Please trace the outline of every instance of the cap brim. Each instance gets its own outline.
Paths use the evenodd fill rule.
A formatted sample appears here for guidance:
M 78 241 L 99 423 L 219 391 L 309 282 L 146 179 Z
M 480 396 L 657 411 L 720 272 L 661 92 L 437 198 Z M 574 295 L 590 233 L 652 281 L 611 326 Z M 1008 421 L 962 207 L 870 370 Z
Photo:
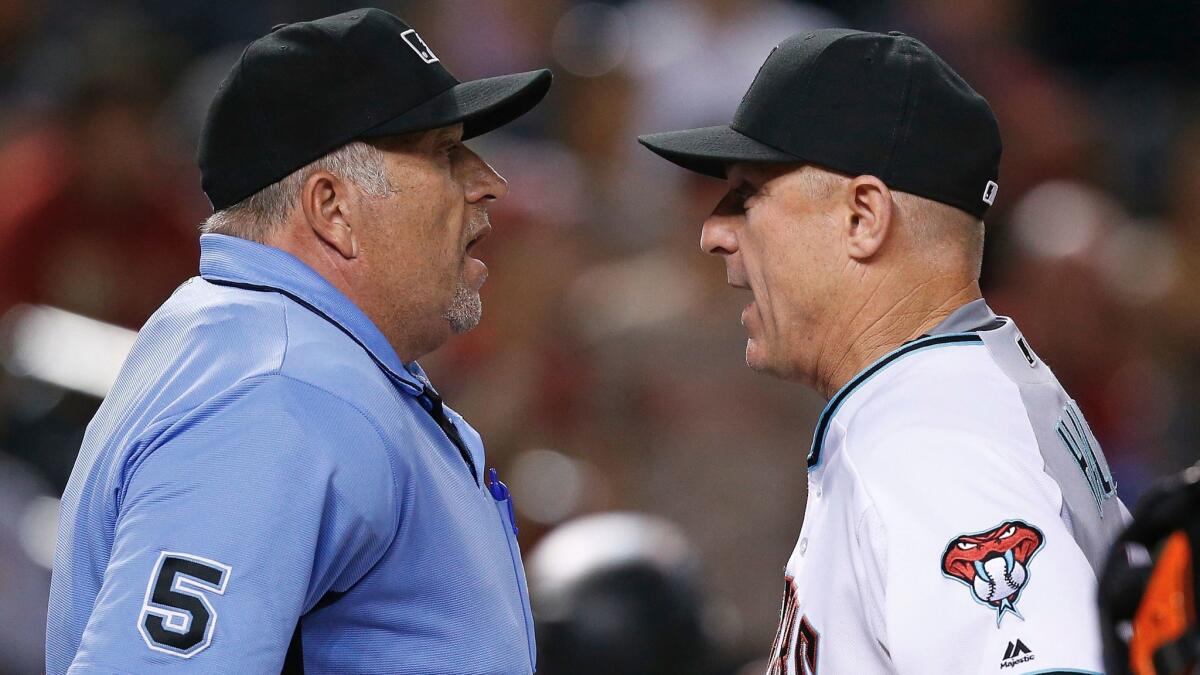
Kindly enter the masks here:
M 752 139 L 726 125 L 660 133 L 639 136 L 638 141 L 653 152 L 673 163 L 686 169 L 709 176 L 724 179 L 729 164 L 740 162 L 755 162 L 778 163 L 803 161 L 802 159 Z
M 374 137 L 416 132 L 460 123 L 464 123 L 464 140 L 498 128 L 520 117 L 536 106 L 548 92 L 552 79 L 551 70 L 542 70 L 506 75 L 459 83 L 416 107 L 365 132 L 362 137 Z

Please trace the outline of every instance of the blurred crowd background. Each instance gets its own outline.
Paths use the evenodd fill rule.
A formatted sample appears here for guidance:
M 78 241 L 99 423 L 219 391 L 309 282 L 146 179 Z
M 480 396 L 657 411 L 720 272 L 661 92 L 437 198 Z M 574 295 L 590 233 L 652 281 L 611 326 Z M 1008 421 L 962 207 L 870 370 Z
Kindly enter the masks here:
M 998 200 L 989 215 L 984 290 L 997 312 L 1010 315 L 1086 412 L 1129 505 L 1157 478 L 1196 461 L 1200 362 L 1200 4 L 1192 0 L 1054 0 L 640 0 L 597 2 L 562 0 L 377 1 L 415 26 L 447 67 L 462 79 L 550 66 L 557 80 L 545 103 L 519 123 L 472 143 L 510 181 L 510 195 L 492 210 L 496 233 L 479 247 L 491 271 L 482 326 L 422 361 L 446 399 L 482 432 L 493 464 L 513 489 L 534 592 L 569 558 L 592 546 L 655 558 L 699 590 L 691 645 L 715 672 L 764 657 L 775 630 L 784 564 L 794 544 L 806 500 L 804 457 L 823 401 L 803 388 L 756 375 L 745 369 L 738 313 L 745 299 L 725 286 L 723 265 L 699 252 L 699 224 L 723 192 L 721 183 L 676 170 L 636 145 L 636 134 L 727 122 L 770 48 L 793 32 L 831 26 L 905 31 L 932 46 L 991 102 L 1005 143 Z M 0 672 L 39 672 L 57 501 L 87 423 L 132 333 L 155 309 L 197 267 L 197 225 L 210 213 L 194 162 L 196 140 L 212 91 L 247 43 L 278 23 L 309 19 L 362 6 L 338 0 L 0 0 L 0 603 Z M 577 534 L 573 544 L 538 548 L 549 532 L 571 518 L 612 510 L 655 515 Z M 29 304 L 70 312 L 30 311 Z

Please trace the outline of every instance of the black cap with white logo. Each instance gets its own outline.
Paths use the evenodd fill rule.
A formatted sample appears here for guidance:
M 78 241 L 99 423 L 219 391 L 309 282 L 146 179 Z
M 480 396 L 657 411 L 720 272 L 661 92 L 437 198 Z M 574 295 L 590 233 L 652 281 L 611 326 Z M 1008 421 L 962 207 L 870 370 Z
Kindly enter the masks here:
M 352 140 L 427 130 L 462 122 L 465 138 L 477 136 L 512 121 L 532 109 L 547 93 L 552 77 L 549 69 L 462 82 L 453 76 L 414 29 L 394 15 L 378 9 L 362 9 L 316 20 L 278 26 L 265 36 L 251 43 L 220 85 L 209 110 L 199 144 L 199 160 L 203 188 L 216 211 L 232 205 Z
M 996 196 L 1001 143 L 996 120 L 988 102 L 922 42 L 897 32 L 883 34 L 841 29 L 827 29 L 796 35 L 784 41 L 768 56 L 729 125 L 640 136 L 640 143 L 681 167 L 722 179 L 729 164 L 739 162 L 807 162 L 847 174 L 876 176 L 891 188 L 949 204 L 981 218 Z

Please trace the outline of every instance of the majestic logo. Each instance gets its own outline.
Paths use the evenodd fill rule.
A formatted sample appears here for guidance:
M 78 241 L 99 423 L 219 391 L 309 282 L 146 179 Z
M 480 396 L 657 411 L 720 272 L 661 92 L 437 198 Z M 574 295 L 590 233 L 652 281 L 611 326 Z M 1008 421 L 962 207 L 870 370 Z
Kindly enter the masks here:
M 1000 666 L 1001 669 L 1012 668 L 1018 665 L 1034 660 L 1035 656 L 1032 651 L 1019 637 L 1017 640 L 1009 642 Z
M 401 34 L 401 38 L 411 47 L 426 64 L 431 64 L 439 61 L 438 58 L 414 29 L 408 29 Z
M 1022 521 L 1012 520 L 986 531 L 961 535 L 950 542 L 943 555 L 941 565 L 943 574 L 967 585 L 977 601 L 997 611 L 997 628 L 1007 611 L 1024 620 L 1015 606 L 1029 579 L 1028 564 L 1044 543 L 1044 536 L 1040 530 Z

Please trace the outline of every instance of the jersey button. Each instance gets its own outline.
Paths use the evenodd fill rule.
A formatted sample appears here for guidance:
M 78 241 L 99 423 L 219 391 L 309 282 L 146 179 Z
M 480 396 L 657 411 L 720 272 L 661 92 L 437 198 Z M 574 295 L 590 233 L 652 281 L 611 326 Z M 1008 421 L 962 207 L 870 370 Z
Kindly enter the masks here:
M 801 557 L 806 554 L 807 546 L 807 538 L 802 538 L 800 542 L 800 546 L 799 548 Z

